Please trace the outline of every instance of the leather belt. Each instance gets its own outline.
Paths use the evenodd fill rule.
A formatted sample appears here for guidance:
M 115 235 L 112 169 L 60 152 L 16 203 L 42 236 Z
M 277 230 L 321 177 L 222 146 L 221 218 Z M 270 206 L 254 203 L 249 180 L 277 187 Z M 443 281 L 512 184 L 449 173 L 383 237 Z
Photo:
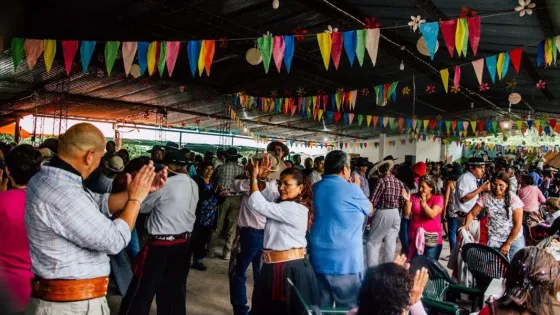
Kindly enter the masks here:
M 190 237 L 191 233 L 189 232 L 185 232 L 180 234 L 174 235 L 150 235 L 149 238 L 151 240 L 170 241 L 178 240 L 180 239 L 184 239 L 188 240 Z
M 108 277 L 102 277 L 90 279 L 70 280 L 47 280 L 36 277 L 31 281 L 32 289 L 31 296 L 47 301 L 56 302 L 71 302 L 80 301 L 98 298 L 106 296 L 109 281 Z
M 263 251 L 263 258 L 265 263 L 276 263 L 289 261 L 301 259 L 305 258 L 306 250 L 305 248 L 295 248 L 288 250 L 283 251 L 279 251 L 267 250 Z

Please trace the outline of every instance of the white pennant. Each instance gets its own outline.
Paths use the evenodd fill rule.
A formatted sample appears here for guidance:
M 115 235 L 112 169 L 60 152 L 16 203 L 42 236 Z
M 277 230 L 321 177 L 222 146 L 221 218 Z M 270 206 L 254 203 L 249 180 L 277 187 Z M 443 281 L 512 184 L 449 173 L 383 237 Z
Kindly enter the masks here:
M 484 65 L 484 58 L 482 58 L 477 60 L 471 61 L 474 69 L 480 86 L 482 84 L 482 80 Z

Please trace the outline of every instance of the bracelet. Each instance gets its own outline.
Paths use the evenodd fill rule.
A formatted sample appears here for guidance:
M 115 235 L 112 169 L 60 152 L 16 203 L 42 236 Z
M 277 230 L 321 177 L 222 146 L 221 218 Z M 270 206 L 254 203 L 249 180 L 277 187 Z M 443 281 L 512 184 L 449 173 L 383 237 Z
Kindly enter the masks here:
M 127 203 L 131 201 L 135 201 L 139 203 L 139 204 L 143 204 L 141 203 L 143 202 L 138 199 L 130 198 L 132 199 L 128 199 L 127 202 Z
M 258 183 L 259 180 L 255 178 L 252 178 L 251 181 L 251 183 L 259 184 Z

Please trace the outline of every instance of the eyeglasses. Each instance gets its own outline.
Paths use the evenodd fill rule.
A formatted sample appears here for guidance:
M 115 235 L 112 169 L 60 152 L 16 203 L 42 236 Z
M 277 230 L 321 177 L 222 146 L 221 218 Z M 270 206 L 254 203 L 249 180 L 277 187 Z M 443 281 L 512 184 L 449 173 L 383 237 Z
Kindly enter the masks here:
M 290 186 L 297 186 L 298 184 L 296 183 L 282 182 L 278 180 L 277 182 L 278 188 L 286 188 Z

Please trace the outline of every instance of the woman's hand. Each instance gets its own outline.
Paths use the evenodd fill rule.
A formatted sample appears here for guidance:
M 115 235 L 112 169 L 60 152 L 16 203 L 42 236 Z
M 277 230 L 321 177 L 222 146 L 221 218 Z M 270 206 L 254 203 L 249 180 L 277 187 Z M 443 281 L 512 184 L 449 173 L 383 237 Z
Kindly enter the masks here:
M 403 267 L 408 270 L 410 266 L 411 265 L 406 262 L 407 260 L 407 256 L 403 254 L 401 254 L 395 258 L 394 263 Z
M 259 168 L 258 178 L 262 179 L 266 179 L 268 176 L 270 172 L 272 167 L 272 163 L 268 156 L 268 155 L 264 157 L 260 163 Z
M 511 245 L 512 244 L 505 243 L 503 244 L 500 249 L 500 253 L 505 256 L 508 257 Z
M 429 278 L 428 271 L 426 268 L 420 268 L 422 269 L 416 271 L 414 278 L 414 282 L 412 290 L 410 294 L 410 305 L 413 305 L 417 303 L 421 299 L 423 291 L 426 285 Z
M 260 172 L 259 161 L 252 158 L 249 161 L 248 168 L 249 174 L 252 180 L 253 179 L 257 179 L 259 175 Z
M 403 188 L 401 192 L 401 195 L 405 201 L 409 202 L 410 200 L 411 195 L 410 194 L 407 190 Z

